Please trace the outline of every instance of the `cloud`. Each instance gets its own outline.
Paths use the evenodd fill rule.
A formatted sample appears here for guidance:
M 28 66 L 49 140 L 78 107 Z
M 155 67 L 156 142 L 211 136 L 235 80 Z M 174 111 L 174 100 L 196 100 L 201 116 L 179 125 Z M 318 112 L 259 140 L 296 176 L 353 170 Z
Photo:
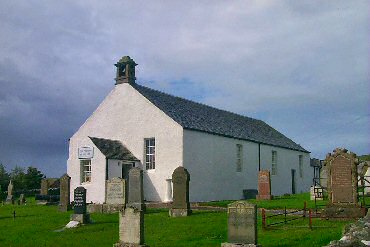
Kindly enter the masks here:
M 265 121 L 312 152 L 312 156 L 320 157 L 337 146 L 342 146 L 359 153 L 369 153 L 368 135 L 369 107 L 369 17 L 367 11 L 370 4 L 366 1 L 347 2 L 341 1 L 316 4 L 309 1 L 241 1 L 213 3 L 209 1 L 191 2 L 169 1 L 152 2 L 136 1 L 76 1 L 51 2 L 47 1 L 9 1 L 2 4 L 0 11 L 0 133 L 2 140 L 0 147 L 1 161 L 11 167 L 17 164 L 34 165 L 46 170 L 50 176 L 57 176 L 65 172 L 68 138 L 73 134 L 113 87 L 115 73 L 113 64 L 123 55 L 130 55 L 138 63 L 137 74 L 139 83 L 167 92 L 260 119 Z

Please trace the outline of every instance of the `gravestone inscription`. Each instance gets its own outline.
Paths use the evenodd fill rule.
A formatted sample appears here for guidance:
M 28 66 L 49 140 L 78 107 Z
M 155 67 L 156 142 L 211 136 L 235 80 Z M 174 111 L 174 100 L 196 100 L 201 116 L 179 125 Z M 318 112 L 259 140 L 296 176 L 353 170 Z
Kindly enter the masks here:
M 77 214 L 85 214 L 86 212 L 86 189 L 83 187 L 77 187 L 74 191 L 74 213 Z
M 228 243 L 223 243 L 221 246 L 227 247 L 232 246 L 236 246 L 253 245 L 257 245 L 257 209 L 256 205 L 248 203 L 245 201 L 237 201 L 228 205 Z
M 125 180 L 117 177 L 116 177 L 106 181 L 106 204 L 121 205 L 125 204 Z
M 271 181 L 270 174 L 269 170 L 260 170 L 258 176 L 258 194 L 256 197 L 257 200 L 271 200 L 272 196 L 271 195 Z
M 173 189 L 173 200 L 171 208 L 169 211 L 169 215 L 172 217 L 188 216 L 191 213 L 189 199 L 189 187 L 190 175 L 188 171 L 183 167 L 177 167 L 174 171 L 172 175 Z
M 83 187 L 77 187 L 74 191 L 74 214 L 70 216 L 72 221 L 77 221 L 83 224 L 85 223 L 89 223 L 90 221 L 90 216 L 87 212 L 86 207 L 86 189 Z

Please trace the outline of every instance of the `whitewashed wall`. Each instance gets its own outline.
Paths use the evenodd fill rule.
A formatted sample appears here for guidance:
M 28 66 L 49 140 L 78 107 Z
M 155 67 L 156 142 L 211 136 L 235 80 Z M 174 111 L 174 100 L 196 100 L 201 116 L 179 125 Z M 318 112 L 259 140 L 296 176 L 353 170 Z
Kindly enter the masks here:
M 258 144 L 252 142 L 208 134 L 201 132 L 188 130 L 184 130 L 184 167 L 188 169 L 191 177 L 190 186 L 190 201 L 203 201 L 233 199 L 241 199 L 243 196 L 242 189 L 257 189 L 258 169 Z M 261 169 L 267 169 L 271 171 L 271 166 L 272 160 L 271 156 L 272 149 L 278 152 L 278 175 L 272 176 L 272 194 L 279 195 L 286 193 L 291 193 L 291 169 L 296 169 L 296 193 L 308 191 L 312 181 L 313 175 L 313 171 L 309 165 L 309 154 L 305 153 L 281 148 L 277 148 L 265 145 L 261 145 Z M 236 172 L 236 144 L 243 144 L 243 163 L 242 172 Z M 298 157 L 301 153 L 304 158 L 304 178 L 299 178 Z
M 182 165 L 182 127 L 162 112 L 139 93 L 130 85 L 125 83 L 117 85 L 114 88 L 89 118 L 70 139 L 69 154 L 69 158 L 67 164 L 67 172 L 71 179 L 71 190 L 80 185 L 80 167 L 77 155 L 78 147 L 87 145 L 92 143 L 87 136 L 103 138 L 114 140 L 120 140 L 136 157 L 142 161 L 144 157 L 144 138 L 155 137 L 156 143 L 156 170 L 144 171 L 144 196 L 147 201 L 160 201 L 164 200 L 166 191 L 166 183 L 165 179 L 171 178 L 172 173 L 175 168 Z M 99 183 L 99 185 L 83 185 L 87 190 L 87 200 L 96 203 L 103 203 L 105 196 L 104 185 Z M 94 162 L 92 169 L 92 181 L 101 181 L 105 181 L 105 157 Z M 71 192 L 71 198 L 73 201 L 73 196 Z
M 243 196 L 243 189 L 257 189 L 258 159 L 258 144 L 250 142 L 228 138 L 190 130 L 184 130 L 184 167 L 189 171 L 191 179 L 190 184 L 190 201 L 203 201 L 233 199 L 241 199 Z M 236 144 L 243 144 L 243 161 L 242 172 L 236 172 Z
M 271 174 L 272 160 L 272 150 L 277 152 L 277 175 L 271 175 L 271 184 L 272 194 L 275 195 L 281 195 L 287 193 L 292 193 L 292 187 L 291 170 L 295 168 L 296 184 L 296 193 L 308 192 L 312 183 L 313 175 L 313 169 L 310 165 L 310 154 L 308 153 L 297 151 L 265 145 L 261 145 L 261 169 L 269 169 Z M 299 168 L 299 155 L 303 155 L 303 177 L 300 177 Z

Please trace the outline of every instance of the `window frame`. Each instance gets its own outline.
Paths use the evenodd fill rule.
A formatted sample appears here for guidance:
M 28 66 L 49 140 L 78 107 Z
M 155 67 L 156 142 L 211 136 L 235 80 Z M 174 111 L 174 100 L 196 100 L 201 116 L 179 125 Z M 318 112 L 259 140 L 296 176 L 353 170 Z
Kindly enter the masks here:
M 243 168 L 242 170 L 243 164 L 243 145 L 241 144 L 236 144 L 236 172 L 242 172 Z
M 156 142 L 154 137 L 150 137 L 152 138 L 144 138 L 144 161 L 145 169 L 148 170 L 155 170 L 155 152 Z
M 81 184 L 90 183 L 91 183 L 92 177 L 92 172 L 91 159 L 80 159 L 80 167 L 81 175 L 80 173 L 81 179 Z M 86 163 L 87 161 L 87 165 Z
M 277 164 L 278 162 L 277 151 L 273 150 L 272 151 L 271 170 L 271 175 L 277 175 Z
M 303 178 L 303 155 L 299 155 L 299 172 L 300 178 Z

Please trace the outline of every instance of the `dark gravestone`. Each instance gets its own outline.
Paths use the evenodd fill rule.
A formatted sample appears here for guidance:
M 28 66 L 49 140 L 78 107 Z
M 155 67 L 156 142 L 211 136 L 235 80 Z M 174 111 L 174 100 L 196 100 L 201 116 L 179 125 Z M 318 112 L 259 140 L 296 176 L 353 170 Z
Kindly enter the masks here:
M 86 189 L 83 187 L 77 187 L 74 191 L 74 213 L 77 214 L 85 214 L 86 212 Z
M 257 209 L 256 205 L 250 204 L 244 201 L 237 201 L 228 205 L 228 243 L 224 243 L 220 246 L 226 247 L 239 246 L 252 246 L 257 245 Z
M 87 214 L 86 205 L 86 189 L 83 187 L 77 187 L 74 191 L 74 214 L 70 216 L 72 221 L 77 221 L 83 224 L 85 223 L 89 223 L 89 214 Z
M 135 167 L 131 169 L 130 168 L 129 174 L 128 185 L 129 183 L 128 190 L 128 203 L 127 201 L 128 206 L 133 207 L 134 207 L 139 210 L 145 210 L 144 198 L 143 189 L 143 171 L 139 168 Z
M 183 167 L 179 167 L 174 170 L 174 171 L 172 175 L 173 189 L 173 200 L 171 208 L 169 211 L 169 215 L 172 217 L 187 216 L 191 213 L 189 199 L 189 187 L 190 175 L 188 171 Z
M 14 204 L 13 191 L 13 187 L 12 180 L 10 180 L 8 187 L 7 193 L 6 204 Z
M 336 148 L 332 154 L 328 154 L 324 162 L 327 170 L 327 176 L 329 204 L 327 206 L 324 211 L 323 216 L 328 218 L 337 217 L 352 217 L 356 218 L 362 216 L 362 211 L 358 204 L 357 179 L 357 170 L 358 160 L 355 154 L 347 151 L 346 149 Z
M 59 207 L 59 211 L 68 211 L 70 208 L 70 182 L 71 178 L 66 174 L 64 174 L 60 179 L 60 198 Z
M 256 198 L 258 200 L 271 200 L 272 196 L 271 195 L 271 183 L 270 174 L 269 170 L 260 170 L 258 176 L 258 194 Z

